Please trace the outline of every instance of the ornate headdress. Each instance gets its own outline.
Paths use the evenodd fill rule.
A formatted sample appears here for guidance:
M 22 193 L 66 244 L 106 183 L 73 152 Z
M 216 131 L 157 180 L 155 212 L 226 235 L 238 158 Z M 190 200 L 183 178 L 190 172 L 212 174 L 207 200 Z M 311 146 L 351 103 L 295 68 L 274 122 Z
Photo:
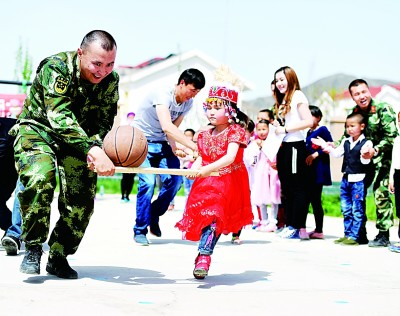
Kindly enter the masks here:
M 215 80 L 209 90 L 209 94 L 204 105 L 205 110 L 207 105 L 208 104 L 216 103 L 217 105 L 224 104 L 226 111 L 225 115 L 229 117 L 229 122 L 238 121 L 237 117 L 236 119 L 238 106 L 237 107 L 238 102 L 239 90 L 240 83 L 236 76 L 234 76 L 230 70 L 226 66 L 222 66 L 217 69 L 215 76 L 216 82 Z

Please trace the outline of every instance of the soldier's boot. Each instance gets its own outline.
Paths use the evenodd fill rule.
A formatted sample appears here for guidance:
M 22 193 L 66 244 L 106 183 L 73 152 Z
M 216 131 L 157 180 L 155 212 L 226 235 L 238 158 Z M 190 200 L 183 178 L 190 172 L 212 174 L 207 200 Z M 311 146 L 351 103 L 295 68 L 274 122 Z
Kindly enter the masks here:
M 21 264 L 20 268 L 20 272 L 28 274 L 40 274 L 40 264 L 41 258 L 43 251 L 42 252 L 42 247 L 37 245 L 33 246 L 30 246 L 26 245 L 26 248 L 25 255 Z
M 78 273 L 70 267 L 68 262 L 66 258 L 65 257 L 57 256 L 49 256 L 48 261 L 46 267 L 46 271 L 50 274 L 54 275 L 60 278 L 69 279 L 77 279 L 78 277 Z
M 370 241 L 368 244 L 369 247 L 386 247 L 390 244 L 389 237 L 389 231 L 379 231 L 378 235 L 376 236 L 374 240 Z

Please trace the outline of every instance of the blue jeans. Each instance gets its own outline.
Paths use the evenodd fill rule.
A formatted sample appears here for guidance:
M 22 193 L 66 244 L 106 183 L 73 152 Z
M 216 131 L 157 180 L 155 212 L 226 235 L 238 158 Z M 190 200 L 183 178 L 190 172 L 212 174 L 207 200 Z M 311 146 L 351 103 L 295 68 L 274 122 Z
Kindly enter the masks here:
M 215 231 L 215 223 L 213 223 L 203 229 L 198 248 L 199 253 L 202 255 L 212 255 L 213 251 L 218 240 L 220 236 L 220 235 L 216 236 Z
M 134 227 L 134 235 L 142 234 L 146 235 L 148 231 L 147 227 L 152 224 L 155 224 L 159 222 L 159 217 L 163 215 L 167 210 L 169 205 L 182 185 L 182 177 L 175 175 L 160 175 L 162 186 L 157 198 L 152 202 L 154 191 L 156 184 L 156 174 L 138 174 L 139 178 L 136 209 L 136 223 Z M 167 142 L 152 142 L 148 141 L 148 153 L 146 159 L 140 167 L 173 168 L 179 169 L 180 165 L 180 161 L 174 154 L 170 146 Z
M 366 219 L 366 216 L 364 206 L 364 181 L 354 182 L 350 182 L 345 178 L 343 178 L 341 183 L 340 192 L 340 201 L 341 209 L 344 219 L 344 234 L 345 236 L 354 240 L 358 240 L 360 236 L 360 230 L 362 227 L 363 223 Z
M 16 188 L 14 194 L 14 200 L 12 214 L 12 226 L 9 227 L 6 233 L 7 236 L 12 236 L 19 239 L 22 232 L 21 225 L 22 223 L 20 209 L 20 203 L 18 197 L 18 193 L 23 190 L 24 190 L 24 186 L 20 181 L 19 178 L 16 185 Z

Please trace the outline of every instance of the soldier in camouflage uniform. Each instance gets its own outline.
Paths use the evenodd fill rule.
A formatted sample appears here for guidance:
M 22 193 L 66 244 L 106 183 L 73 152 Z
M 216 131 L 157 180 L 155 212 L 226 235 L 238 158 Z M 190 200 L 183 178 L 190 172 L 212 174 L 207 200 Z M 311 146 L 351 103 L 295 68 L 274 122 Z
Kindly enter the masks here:
M 114 39 L 108 32 L 95 30 L 86 35 L 77 51 L 60 53 L 45 59 L 40 63 L 33 83 L 16 126 L 10 133 L 16 135 L 14 147 L 16 163 L 20 179 L 25 188 L 18 196 L 21 206 L 21 213 L 23 217 L 22 237 L 26 245 L 26 252 L 20 268 L 21 273 L 39 274 L 42 251 L 42 245 L 47 239 L 49 232 L 50 212 L 56 186 L 56 170 L 58 169 L 60 188 L 58 207 L 60 216 L 48 242 L 50 249 L 46 271 L 61 278 L 74 279 L 78 277 L 77 272 L 70 267 L 66 257 L 75 253 L 81 241 L 94 209 L 97 175 L 113 175 L 115 171 L 114 165 L 101 148 L 103 138 L 111 128 L 117 111 L 119 77 L 113 70 L 117 47 Z M 93 171 L 95 167 L 97 174 Z
M 375 238 L 367 244 L 371 247 L 385 247 L 389 245 L 389 228 L 393 226 L 393 204 L 388 189 L 389 177 L 389 173 L 391 162 L 391 154 L 394 140 L 398 133 L 396 126 L 396 115 L 392 107 L 385 102 L 378 102 L 372 99 L 367 82 L 362 79 L 356 79 L 349 84 L 349 91 L 356 104 L 352 112 L 362 113 L 368 119 L 368 123 L 365 132 L 366 138 L 372 141 L 374 147 L 369 149 L 369 151 L 363 154 L 363 158 L 373 160 L 374 168 L 369 180 L 366 180 L 366 189 L 373 181 L 373 188 L 377 219 L 376 226 L 379 232 Z

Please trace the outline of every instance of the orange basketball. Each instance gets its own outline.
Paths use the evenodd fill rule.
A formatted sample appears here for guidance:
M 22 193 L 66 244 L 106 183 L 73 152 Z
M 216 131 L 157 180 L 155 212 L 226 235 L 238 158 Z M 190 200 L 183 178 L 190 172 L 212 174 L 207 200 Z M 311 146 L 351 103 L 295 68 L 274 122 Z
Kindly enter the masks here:
M 147 156 L 148 148 L 147 140 L 143 132 L 136 128 L 128 125 L 123 125 L 112 129 L 105 137 L 103 141 L 103 148 L 108 157 L 111 159 L 116 166 L 129 167 L 137 167 L 141 165 Z

